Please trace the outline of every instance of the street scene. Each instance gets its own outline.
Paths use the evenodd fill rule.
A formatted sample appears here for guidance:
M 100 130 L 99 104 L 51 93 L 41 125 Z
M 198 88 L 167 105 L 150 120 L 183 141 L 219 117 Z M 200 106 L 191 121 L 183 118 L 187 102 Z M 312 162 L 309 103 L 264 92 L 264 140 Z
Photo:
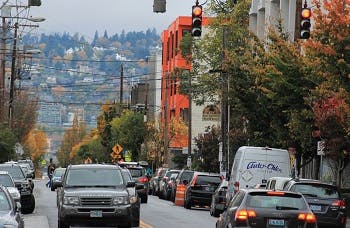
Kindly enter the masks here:
M 72 0 L 0 0 L 0 228 L 138 227 L 147 228 L 211 228 L 251 227 L 256 228 L 350 228 L 350 0 L 258 0 L 106 0 L 100 1 Z

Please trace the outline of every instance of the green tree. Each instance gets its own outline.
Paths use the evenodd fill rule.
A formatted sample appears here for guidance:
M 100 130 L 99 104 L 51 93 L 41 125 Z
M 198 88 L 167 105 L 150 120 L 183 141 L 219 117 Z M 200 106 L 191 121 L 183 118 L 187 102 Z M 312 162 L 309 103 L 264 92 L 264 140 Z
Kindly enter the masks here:
M 6 124 L 0 124 L 1 131 L 0 132 L 0 152 L 1 150 L 0 157 L 0 162 L 3 162 L 8 161 L 12 159 L 15 159 L 15 154 L 14 147 L 17 141 L 17 139 L 13 133 L 8 127 Z
M 120 117 L 113 119 L 111 123 L 112 131 L 112 135 L 116 138 L 118 138 L 118 143 L 126 150 L 131 151 L 131 156 L 133 161 L 138 161 L 141 148 L 141 145 L 144 141 L 145 136 L 146 132 L 145 123 L 144 124 L 143 114 L 135 112 L 128 110 L 124 110 Z

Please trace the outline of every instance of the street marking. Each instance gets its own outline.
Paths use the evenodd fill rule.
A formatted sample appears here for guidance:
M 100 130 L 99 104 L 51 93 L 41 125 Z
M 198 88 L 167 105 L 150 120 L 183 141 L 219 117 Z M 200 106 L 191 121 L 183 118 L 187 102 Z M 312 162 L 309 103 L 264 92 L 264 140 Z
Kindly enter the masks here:
M 146 223 L 141 220 L 140 221 L 140 228 L 154 228 L 152 226 Z

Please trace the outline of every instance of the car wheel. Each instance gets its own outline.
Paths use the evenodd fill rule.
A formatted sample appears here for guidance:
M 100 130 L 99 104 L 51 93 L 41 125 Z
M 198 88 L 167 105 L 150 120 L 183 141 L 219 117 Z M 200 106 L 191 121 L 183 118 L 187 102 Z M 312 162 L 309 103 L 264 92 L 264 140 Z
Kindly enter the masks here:
M 33 213 L 33 212 L 35 208 L 35 199 L 33 195 L 32 196 L 31 194 L 30 199 L 28 207 L 23 208 L 22 206 L 22 213 L 24 214 L 28 214 Z
M 131 223 L 129 223 L 125 225 L 120 225 L 117 227 L 124 228 L 131 228 L 131 226 L 132 228 Z
M 187 209 L 191 209 L 191 205 L 192 206 L 190 202 L 188 201 L 190 200 L 185 200 L 184 208 L 185 207 Z
M 65 223 L 63 222 L 65 221 L 61 221 L 59 218 L 58 221 L 58 228 L 70 228 L 70 225 Z
M 141 203 L 147 203 L 148 199 L 148 197 L 149 196 L 145 195 L 141 197 Z
M 51 191 L 55 191 L 55 188 L 51 187 Z
M 219 217 L 220 214 L 219 211 L 214 208 L 212 214 L 213 217 Z

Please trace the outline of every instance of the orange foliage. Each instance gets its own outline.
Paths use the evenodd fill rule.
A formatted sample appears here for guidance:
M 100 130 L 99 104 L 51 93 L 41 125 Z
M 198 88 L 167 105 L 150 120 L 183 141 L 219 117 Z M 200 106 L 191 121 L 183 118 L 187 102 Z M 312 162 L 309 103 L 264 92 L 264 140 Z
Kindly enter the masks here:
M 26 138 L 25 143 L 28 146 L 29 150 L 31 159 L 34 160 L 42 156 L 46 151 L 47 141 L 47 137 L 45 133 L 39 130 L 34 129 L 29 132 Z

